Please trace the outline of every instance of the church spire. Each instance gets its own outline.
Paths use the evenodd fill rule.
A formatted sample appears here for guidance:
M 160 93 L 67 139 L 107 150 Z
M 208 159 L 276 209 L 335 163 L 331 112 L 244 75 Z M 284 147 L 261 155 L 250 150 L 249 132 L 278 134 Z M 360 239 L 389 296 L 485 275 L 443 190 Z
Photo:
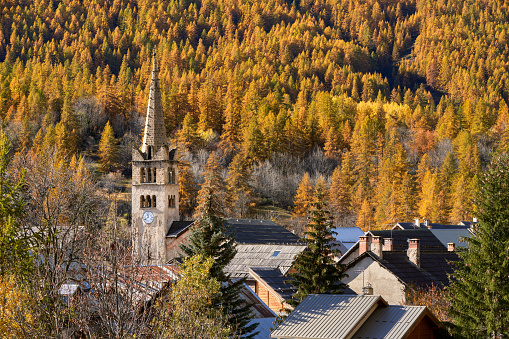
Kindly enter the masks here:
M 164 116 L 159 82 L 158 73 L 159 73 L 156 61 L 155 52 L 154 54 L 152 76 L 150 86 L 150 90 L 145 124 L 142 147 L 142 152 L 147 153 L 152 153 L 161 146 L 168 145 L 165 127 Z

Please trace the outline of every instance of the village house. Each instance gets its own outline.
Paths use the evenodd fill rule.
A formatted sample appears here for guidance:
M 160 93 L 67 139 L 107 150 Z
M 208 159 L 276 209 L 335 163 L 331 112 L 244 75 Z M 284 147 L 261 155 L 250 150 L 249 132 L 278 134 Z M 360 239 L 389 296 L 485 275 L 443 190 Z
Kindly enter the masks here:
M 410 306 L 390 305 L 383 297 L 376 295 L 331 295 L 311 294 L 302 301 L 288 317 L 271 332 L 270 338 L 319 339 L 381 338 L 425 338 L 430 339 L 437 338 L 439 322 L 433 314 L 424 306 Z
M 338 261 L 346 266 L 346 276 L 342 281 L 358 294 L 362 294 L 364 289 L 368 287 L 376 294 L 380 295 L 391 304 L 401 304 L 406 302 L 406 292 L 414 286 L 427 287 L 432 285 L 441 286 L 448 286 L 448 274 L 452 273 L 450 262 L 457 261 L 458 257 L 455 251 L 456 243 L 452 242 L 446 246 L 428 229 L 413 229 L 409 230 L 399 230 L 371 231 L 360 237 L 358 242 Z

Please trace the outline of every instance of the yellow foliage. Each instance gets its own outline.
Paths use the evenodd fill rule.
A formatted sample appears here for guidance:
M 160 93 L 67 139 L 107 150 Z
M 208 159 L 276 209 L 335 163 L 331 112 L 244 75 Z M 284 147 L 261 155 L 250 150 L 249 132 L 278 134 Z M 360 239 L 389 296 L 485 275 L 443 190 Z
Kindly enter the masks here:
M 5 277 L 0 279 L 0 337 L 5 338 L 20 338 L 25 337 L 22 325 L 28 325 L 32 328 L 36 323 L 35 319 L 31 313 L 31 305 L 33 305 L 33 301 L 31 297 L 17 282 L 14 277 Z

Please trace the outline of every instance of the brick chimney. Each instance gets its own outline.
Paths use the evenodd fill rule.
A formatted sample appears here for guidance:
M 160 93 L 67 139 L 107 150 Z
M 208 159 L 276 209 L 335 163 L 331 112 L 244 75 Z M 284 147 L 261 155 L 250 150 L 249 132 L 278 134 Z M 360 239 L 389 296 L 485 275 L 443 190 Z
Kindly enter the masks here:
M 359 255 L 363 254 L 365 252 L 370 250 L 370 236 L 366 235 L 362 235 L 364 236 L 359 236 Z
M 384 240 L 383 251 L 393 251 L 393 238 L 384 238 Z
M 380 258 L 384 257 L 383 256 L 382 249 L 382 240 L 383 240 L 381 236 L 373 236 L 372 239 L 371 247 L 371 251 L 375 254 Z
M 448 247 L 448 251 L 450 252 L 454 252 L 455 250 L 455 243 L 451 242 L 452 243 L 447 243 Z
M 409 239 L 409 246 L 407 251 L 407 255 L 410 261 L 416 265 L 418 267 L 420 267 L 420 239 Z

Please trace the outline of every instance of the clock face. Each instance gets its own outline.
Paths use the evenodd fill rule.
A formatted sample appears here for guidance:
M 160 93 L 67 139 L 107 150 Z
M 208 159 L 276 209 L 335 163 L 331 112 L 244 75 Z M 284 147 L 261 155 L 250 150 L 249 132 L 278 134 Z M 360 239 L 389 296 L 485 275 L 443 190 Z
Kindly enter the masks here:
M 146 211 L 143 215 L 143 217 L 142 218 L 145 223 L 150 224 L 154 220 L 154 216 L 152 212 L 148 211 Z

